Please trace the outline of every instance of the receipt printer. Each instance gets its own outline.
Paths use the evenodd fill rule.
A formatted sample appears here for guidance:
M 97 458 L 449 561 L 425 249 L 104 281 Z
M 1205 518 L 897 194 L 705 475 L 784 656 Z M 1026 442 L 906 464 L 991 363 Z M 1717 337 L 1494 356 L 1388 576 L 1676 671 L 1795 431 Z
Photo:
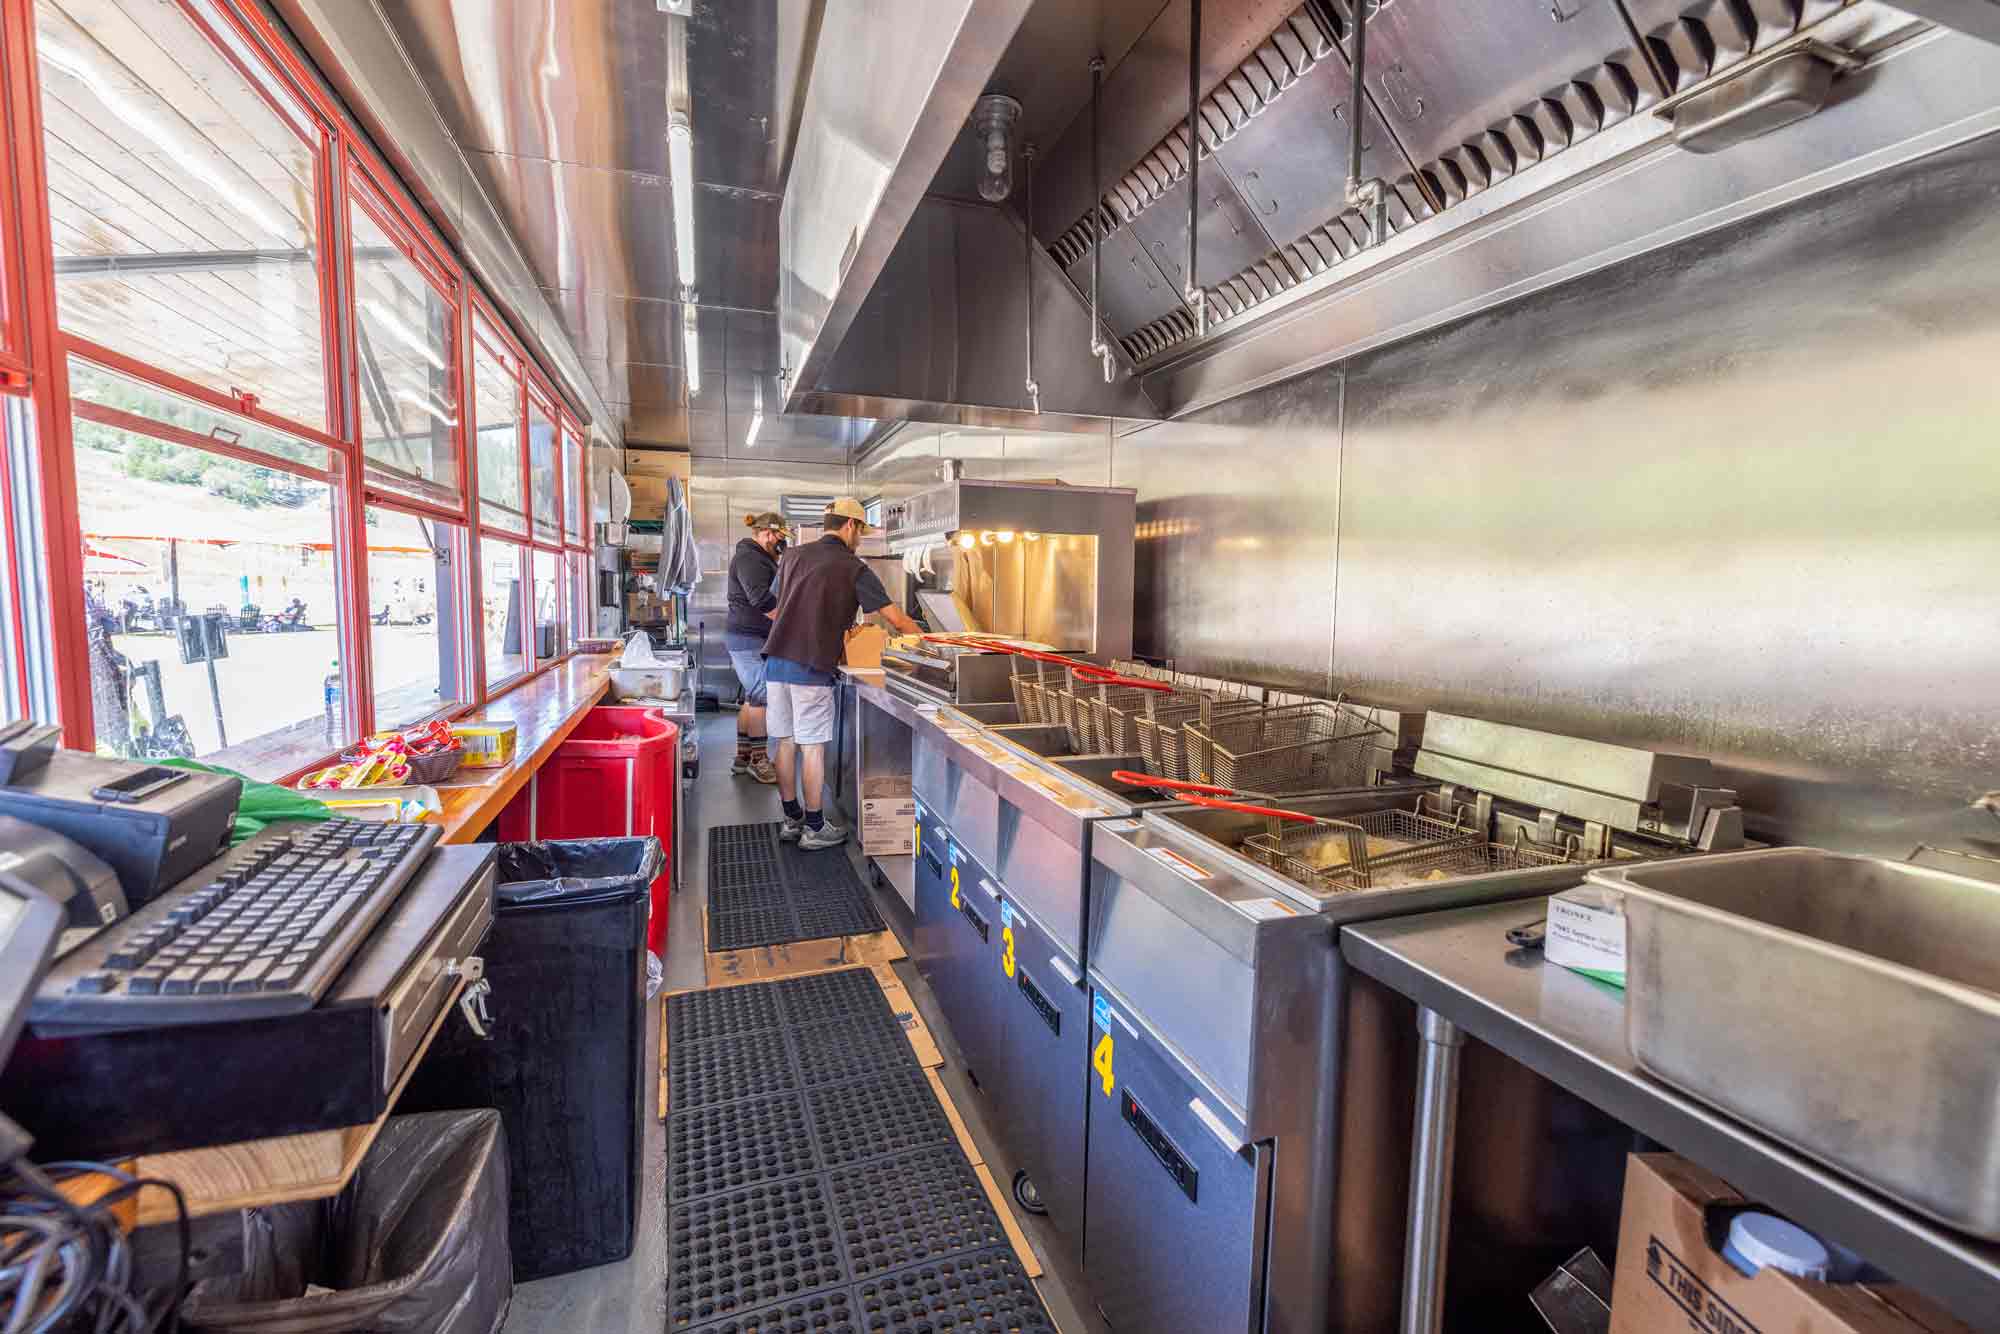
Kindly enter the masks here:
M 53 903 L 62 913 L 61 938 L 65 949 L 82 934 L 90 933 L 127 914 L 127 901 L 115 873 L 103 860 L 61 835 L 9 816 L 0 816 L 0 888 L 7 888 L 24 898 L 35 894 Z
M 225 775 L 107 758 L 75 751 L 56 750 L 38 767 L 0 787 L 0 813 L 67 838 L 110 865 L 130 909 L 136 909 L 225 852 L 241 793 L 241 780 Z

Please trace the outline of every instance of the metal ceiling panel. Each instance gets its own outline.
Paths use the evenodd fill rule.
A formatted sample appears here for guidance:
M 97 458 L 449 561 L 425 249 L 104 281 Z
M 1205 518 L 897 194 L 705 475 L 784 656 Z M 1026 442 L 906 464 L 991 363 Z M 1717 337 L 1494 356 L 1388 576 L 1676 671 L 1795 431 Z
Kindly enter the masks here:
M 583 357 L 678 366 L 682 362 L 681 303 L 654 299 L 613 296 L 594 289 L 545 290 L 544 294 Z
M 1347 105 L 1352 85 L 1347 66 L 1342 60 L 1321 60 L 1215 154 L 1277 248 L 1288 244 L 1346 210 L 1344 190 L 1348 164 Z M 1362 174 L 1394 181 L 1412 168 L 1370 103 L 1367 108 Z
M 1109 328 L 1119 331 L 1134 329 L 1175 311 L 1186 312 L 1177 285 L 1164 276 L 1131 228 L 1122 228 L 1102 240 L 1100 311 Z M 1065 271 L 1078 292 L 1087 303 L 1091 285 L 1091 262 L 1088 250 Z
M 1636 44 L 1615 0 L 1482 0 L 1474 5 L 1451 0 L 1393 0 L 1369 20 L 1367 87 L 1413 162 L 1424 168 L 1442 158 L 1465 176 L 1464 193 L 1473 193 L 1660 99 L 1664 93 Z
M 478 152 L 471 160 L 531 262 L 544 289 L 590 288 L 611 295 L 671 298 L 678 294 L 671 239 L 660 235 L 661 220 L 671 216 L 667 179 L 532 158 Z
M 466 149 L 661 175 L 667 172 L 664 118 L 667 17 L 651 0 L 619 0 L 557 7 L 546 0 L 395 0 L 382 6 L 455 137 Z
M 627 442 L 685 445 L 691 441 L 692 427 L 682 374 L 678 368 L 627 366 L 629 395 L 625 402 Z
M 696 0 L 687 33 L 687 62 L 693 138 L 693 167 L 696 181 L 774 193 L 780 190 L 784 125 L 775 117 L 779 0 Z M 620 0 L 627 8 L 642 2 L 648 8 L 658 8 L 651 0 Z M 656 123 L 662 145 L 665 139 L 663 115 Z M 657 59 L 660 46 L 643 49 Z
M 775 314 L 760 311 L 732 310 L 726 315 L 726 352 L 725 369 L 730 372 L 745 371 L 777 372 L 781 365 Z
M 696 231 L 696 287 L 701 303 L 769 311 L 776 307 L 778 261 L 778 233 L 781 198 L 771 194 L 703 184 L 694 192 Z M 671 267 L 671 232 L 660 241 L 666 256 L 662 267 Z
M 1197 214 L 1197 281 L 1206 287 L 1221 281 L 1270 252 L 1274 243 L 1226 173 L 1210 169 L 1199 174 L 1201 201 Z M 1152 256 L 1157 268 L 1178 292 L 1186 283 L 1189 183 L 1185 177 L 1131 223 Z M 1129 332 L 1130 326 L 1113 326 L 1120 333 Z
M 2000 43 L 2000 0 L 1899 0 L 1898 7 L 1927 19 L 1989 42 Z

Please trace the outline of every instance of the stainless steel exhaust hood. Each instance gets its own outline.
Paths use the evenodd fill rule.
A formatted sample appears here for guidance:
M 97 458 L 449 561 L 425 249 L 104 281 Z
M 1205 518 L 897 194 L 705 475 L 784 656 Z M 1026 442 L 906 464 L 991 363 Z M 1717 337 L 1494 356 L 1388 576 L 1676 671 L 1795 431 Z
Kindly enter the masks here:
M 1388 207 L 1380 245 L 1346 200 L 1352 0 L 1310 0 L 1278 15 L 1251 0 L 1209 0 L 1203 18 L 1200 199 L 1193 211 L 1207 328 L 1199 329 L 1183 272 L 1188 250 L 1187 0 L 1169 0 L 1107 70 L 1103 86 L 1104 190 L 1093 185 L 1089 115 L 1081 111 L 1040 155 L 1033 233 L 1050 263 L 1036 274 L 1037 375 L 1045 402 L 1068 414 L 1170 417 L 1428 328 L 1995 128 L 2000 50 L 1913 18 L 1905 9 L 2000 38 L 1997 0 L 1684 0 L 1369 0 L 1360 176 L 1385 182 Z M 1019 197 L 984 219 L 932 197 L 903 216 L 918 223 L 874 270 L 886 283 L 841 349 L 814 348 L 814 375 L 792 391 L 820 408 L 936 417 L 936 405 L 1021 413 L 1019 319 L 993 300 L 1006 224 L 1019 244 Z M 1088 350 L 1093 201 L 1098 205 L 1102 312 L 1131 378 L 1102 387 Z M 1091 49 L 1038 53 L 1087 83 Z M 1042 0 L 1017 40 L 1027 42 L 1041 17 Z M 849 269 L 840 297 L 850 301 L 859 269 Z

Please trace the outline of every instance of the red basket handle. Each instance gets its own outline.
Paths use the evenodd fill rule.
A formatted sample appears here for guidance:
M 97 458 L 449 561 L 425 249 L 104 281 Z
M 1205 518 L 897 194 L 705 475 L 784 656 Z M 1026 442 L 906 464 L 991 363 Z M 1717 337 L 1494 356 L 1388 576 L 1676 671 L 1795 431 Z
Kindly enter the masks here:
M 1251 804 L 1222 800 L 1198 794 L 1191 793 L 1186 796 L 1189 803 L 1209 808 L 1230 811 L 1271 818 L 1295 823 L 1312 824 L 1319 822 L 1317 817 L 1305 813 Z

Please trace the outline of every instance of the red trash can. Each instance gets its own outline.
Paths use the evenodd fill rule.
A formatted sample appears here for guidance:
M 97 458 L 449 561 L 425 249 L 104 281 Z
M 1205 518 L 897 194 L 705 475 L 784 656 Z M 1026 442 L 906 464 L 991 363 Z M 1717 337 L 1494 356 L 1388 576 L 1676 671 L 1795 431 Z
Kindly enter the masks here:
M 503 811 L 499 821 L 499 838 L 509 842 L 652 835 L 667 853 L 661 873 L 652 883 L 647 948 L 663 960 L 674 869 L 673 840 L 679 756 L 679 727 L 655 707 L 601 706 L 591 709 Z

